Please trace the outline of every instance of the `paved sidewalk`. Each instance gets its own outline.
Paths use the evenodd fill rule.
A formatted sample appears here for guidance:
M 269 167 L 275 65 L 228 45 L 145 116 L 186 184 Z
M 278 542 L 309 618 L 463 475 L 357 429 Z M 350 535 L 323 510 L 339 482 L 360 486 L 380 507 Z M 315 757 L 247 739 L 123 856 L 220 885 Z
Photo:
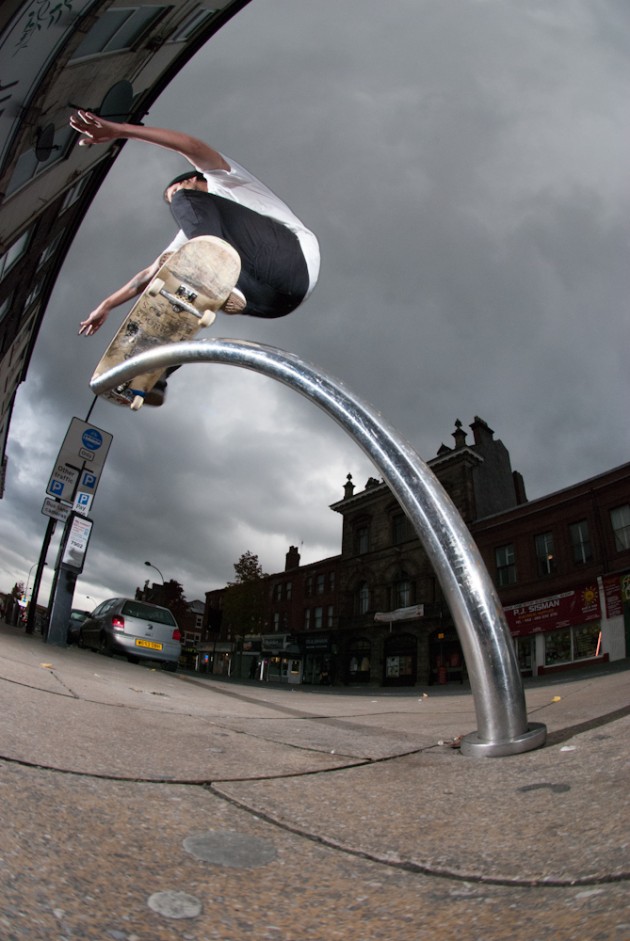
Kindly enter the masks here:
M 0 625 L 0 778 L 2 841 L 0 852 L 0 940 L 5 941 L 304 941 L 628 941 L 630 934 L 630 662 L 526 684 L 529 717 L 548 726 L 548 745 L 537 751 L 500 759 L 467 759 L 448 743 L 476 729 L 473 698 L 466 688 L 355 691 L 229 683 L 160 671 L 80 650 L 50 647 L 14 628 Z

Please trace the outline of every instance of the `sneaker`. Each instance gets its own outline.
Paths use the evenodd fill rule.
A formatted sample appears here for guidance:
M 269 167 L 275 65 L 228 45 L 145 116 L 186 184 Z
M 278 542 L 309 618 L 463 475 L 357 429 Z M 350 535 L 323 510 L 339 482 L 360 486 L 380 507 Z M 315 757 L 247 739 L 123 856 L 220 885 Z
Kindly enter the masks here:
M 245 308 L 247 303 L 244 294 L 239 289 L 235 287 L 221 309 L 225 314 L 240 314 Z
M 152 390 L 146 393 L 144 404 L 150 406 L 158 407 L 164 404 L 167 391 L 167 382 L 163 379 L 159 379 L 156 383 Z

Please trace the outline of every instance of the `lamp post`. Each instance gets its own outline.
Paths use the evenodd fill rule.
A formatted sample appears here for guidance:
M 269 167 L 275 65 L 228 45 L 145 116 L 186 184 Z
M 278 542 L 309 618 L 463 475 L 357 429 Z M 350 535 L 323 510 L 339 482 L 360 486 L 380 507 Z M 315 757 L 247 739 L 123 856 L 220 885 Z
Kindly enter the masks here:
M 160 576 L 161 577 L 163 586 L 165 583 L 164 578 L 159 568 L 152 563 L 148 561 L 145 561 L 145 565 L 153 568 L 157 571 Z

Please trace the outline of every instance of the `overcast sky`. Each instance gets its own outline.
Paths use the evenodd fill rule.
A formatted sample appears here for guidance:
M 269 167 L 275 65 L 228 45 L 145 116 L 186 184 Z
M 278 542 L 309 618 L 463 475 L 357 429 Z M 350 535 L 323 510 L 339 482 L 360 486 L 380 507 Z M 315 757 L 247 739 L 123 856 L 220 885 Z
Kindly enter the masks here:
M 509 450 L 531 500 L 628 461 L 628 395 L 630 6 L 623 0 L 370 0 L 252 0 L 181 73 L 145 120 L 198 135 L 245 166 L 275 190 L 318 235 L 322 252 L 321 282 L 308 302 L 290 317 L 273 321 L 219 316 L 211 335 L 252 339 L 290 350 L 332 374 L 373 405 L 429 460 L 451 437 L 455 422 L 484 418 Z M 115 436 L 92 510 L 94 529 L 85 569 L 76 587 L 75 606 L 86 607 L 159 577 L 144 560 L 181 582 L 190 601 L 227 582 L 241 553 L 254 551 L 266 572 L 282 571 L 288 545 L 299 545 L 305 563 L 340 551 L 341 517 L 327 508 L 341 497 L 348 472 L 360 490 L 376 471 L 346 434 L 310 402 L 270 379 L 232 367 L 201 364 L 183 368 L 170 380 L 167 405 L 135 414 L 98 401 L 90 420 Z M 137 142 L 127 144 L 83 224 L 57 284 L 12 421 L 6 494 L 0 505 L 0 591 L 25 580 L 39 554 L 47 520 L 40 512 L 52 466 L 72 416 L 85 418 L 92 400 L 87 380 L 123 315 L 121 309 L 94 338 L 77 337 L 77 323 L 103 298 L 158 255 L 175 232 L 161 193 L 165 181 L 187 167 L 182 158 Z M 46 577 L 39 600 L 46 602 L 50 579 Z M 54 566 L 57 536 L 47 559 Z

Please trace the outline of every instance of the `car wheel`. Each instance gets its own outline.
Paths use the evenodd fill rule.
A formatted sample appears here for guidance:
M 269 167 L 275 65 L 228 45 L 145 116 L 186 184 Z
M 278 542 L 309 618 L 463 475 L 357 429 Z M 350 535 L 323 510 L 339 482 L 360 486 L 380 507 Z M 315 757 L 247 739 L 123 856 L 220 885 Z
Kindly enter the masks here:
M 127 661 L 130 663 L 135 664 L 139 663 L 139 659 L 140 659 L 137 655 L 129 654 L 127 656 Z
M 99 645 L 99 653 L 107 657 L 113 657 L 113 650 L 110 638 L 104 632 L 100 634 Z
M 163 664 L 163 669 L 168 672 L 176 672 L 178 667 L 178 662 L 177 661 L 173 662 L 167 662 Z
M 77 637 L 77 646 L 82 649 L 86 649 L 86 645 L 82 630 L 80 630 Z

